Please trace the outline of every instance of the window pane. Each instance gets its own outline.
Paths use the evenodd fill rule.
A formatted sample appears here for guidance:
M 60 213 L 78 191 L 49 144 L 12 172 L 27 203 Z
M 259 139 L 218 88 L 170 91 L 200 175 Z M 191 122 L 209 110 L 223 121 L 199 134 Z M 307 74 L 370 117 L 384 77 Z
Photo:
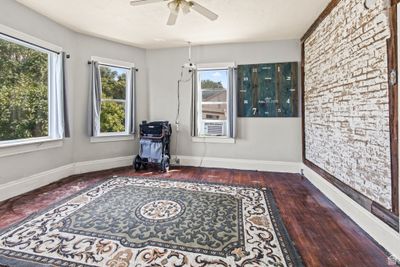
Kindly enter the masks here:
M 227 100 L 227 91 L 225 90 L 206 90 L 202 91 L 202 101 L 205 102 L 226 102 Z
M 101 81 L 102 85 L 102 99 L 126 99 L 126 81 L 128 70 L 122 68 L 105 66 L 100 64 Z
M 223 104 L 202 104 L 202 119 L 205 120 L 226 120 L 227 118 L 227 104 L 225 103 Z
M 39 137 L 48 136 L 48 54 L 1 39 L 0 40 L 0 141 Z
M 228 87 L 228 71 L 226 70 L 204 70 L 199 72 L 201 85 L 201 89 L 227 89 Z
M 123 103 L 112 101 L 104 101 L 101 103 L 100 122 L 101 133 L 124 132 L 125 130 L 125 103 Z
M 123 103 L 112 101 L 101 101 L 100 120 L 100 132 L 105 133 L 125 132 L 125 103 Z

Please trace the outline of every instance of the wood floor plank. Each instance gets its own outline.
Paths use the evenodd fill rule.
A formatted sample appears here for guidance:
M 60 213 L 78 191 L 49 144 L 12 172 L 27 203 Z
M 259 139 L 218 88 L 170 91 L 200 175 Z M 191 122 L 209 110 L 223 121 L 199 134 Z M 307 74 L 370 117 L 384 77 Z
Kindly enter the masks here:
M 105 180 L 115 175 L 124 176 L 154 176 L 184 180 L 267 187 L 272 188 L 281 215 L 290 235 L 303 259 L 306 266 L 356 266 L 370 267 L 381 266 L 390 266 L 385 251 L 379 246 L 359 227 L 305 178 L 297 174 L 277 173 L 223 169 L 187 167 L 181 167 L 172 169 L 167 175 L 151 169 L 136 172 L 130 168 L 123 168 L 72 176 L 20 196 L 15 197 L 6 201 L 0 202 L 0 229 L 22 220 L 33 213 L 45 209 L 52 204 L 97 182 Z

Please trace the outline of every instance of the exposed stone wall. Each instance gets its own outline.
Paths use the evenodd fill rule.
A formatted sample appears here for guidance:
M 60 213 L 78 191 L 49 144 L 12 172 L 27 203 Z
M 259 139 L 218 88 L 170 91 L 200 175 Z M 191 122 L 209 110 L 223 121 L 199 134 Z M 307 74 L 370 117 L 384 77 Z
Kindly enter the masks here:
M 321 23 L 317 29 L 305 42 L 305 146 L 307 159 L 353 188 L 387 208 L 391 209 L 391 177 L 388 90 L 387 50 L 386 41 L 390 36 L 387 8 L 388 0 L 376 0 L 375 7 L 369 10 L 364 7 L 364 0 L 342 0 L 329 16 Z

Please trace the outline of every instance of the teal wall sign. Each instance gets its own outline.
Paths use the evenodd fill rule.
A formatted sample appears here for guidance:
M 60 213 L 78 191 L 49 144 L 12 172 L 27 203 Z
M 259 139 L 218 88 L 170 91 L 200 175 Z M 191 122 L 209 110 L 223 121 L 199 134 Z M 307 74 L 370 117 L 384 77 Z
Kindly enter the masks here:
M 289 63 L 263 64 L 238 65 L 238 117 L 298 117 L 298 102 L 299 98 L 298 85 L 298 62 L 291 62 Z

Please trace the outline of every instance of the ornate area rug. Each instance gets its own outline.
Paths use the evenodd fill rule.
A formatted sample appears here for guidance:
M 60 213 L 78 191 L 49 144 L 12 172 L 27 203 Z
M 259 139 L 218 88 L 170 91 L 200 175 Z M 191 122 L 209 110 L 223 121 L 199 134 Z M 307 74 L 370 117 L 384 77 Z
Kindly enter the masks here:
M 108 266 L 112 267 L 177 266 L 302 266 L 301 260 L 292 243 L 283 224 L 273 198 L 271 190 L 214 184 L 184 182 L 172 180 L 148 179 L 129 177 L 115 177 L 68 198 L 39 214 L 34 215 L 22 222 L 5 230 L 0 233 L 0 265 L 13 266 Z

